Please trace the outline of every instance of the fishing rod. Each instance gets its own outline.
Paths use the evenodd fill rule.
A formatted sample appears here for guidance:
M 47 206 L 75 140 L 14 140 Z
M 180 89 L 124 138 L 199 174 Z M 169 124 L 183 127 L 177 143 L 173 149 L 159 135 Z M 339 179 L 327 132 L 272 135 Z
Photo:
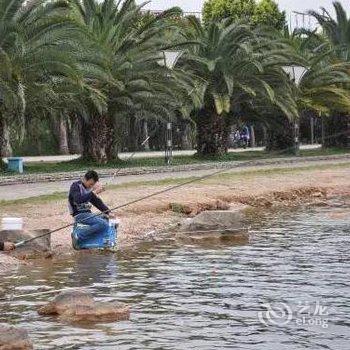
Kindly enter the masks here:
M 39 296 L 52 294 L 56 294 L 62 292 L 68 291 L 75 290 L 83 288 L 90 289 L 95 286 L 86 286 L 84 287 L 67 287 L 59 289 L 42 291 L 30 293 L 16 295 L 12 294 L 5 297 L 0 297 L 0 300 L 10 300 L 25 297 Z M 243 231 L 247 231 L 248 230 L 237 229 L 237 227 L 233 227 L 229 228 L 216 229 L 204 230 L 199 230 L 195 231 L 196 234 L 205 233 L 219 233 L 223 235 L 230 233 L 239 233 Z M 159 231 L 153 230 L 146 233 L 146 235 L 157 233 L 160 234 L 167 234 L 172 233 L 174 228 L 178 226 L 178 224 L 172 224 L 163 229 Z M 192 231 L 179 231 L 180 234 L 190 234 L 195 233 Z M 110 288 L 119 286 L 119 284 L 109 284 L 108 287 Z
M 85 219 L 89 219 L 103 215 L 109 214 L 109 213 L 142 201 L 176 189 L 193 183 L 199 181 L 206 179 L 227 171 L 239 165 L 235 165 L 234 167 L 227 169 L 228 168 L 221 169 L 209 174 L 196 178 L 187 181 L 164 189 L 142 197 L 136 199 L 126 203 L 117 206 L 105 211 L 99 213 L 93 214 Z M 22 246 L 35 240 L 57 232 L 70 227 L 74 226 L 75 223 L 71 223 L 66 225 L 45 233 L 19 242 L 15 244 L 16 248 Z M 85 220 L 81 220 L 80 223 L 84 221 Z
M 204 180 L 209 178 L 231 170 L 235 168 L 240 167 L 244 164 L 246 166 L 253 165 L 258 160 L 251 160 L 243 163 L 235 164 L 231 167 L 223 168 L 208 174 L 188 180 L 176 185 L 168 187 L 164 189 L 136 199 L 117 206 L 105 211 L 98 213 L 93 214 L 85 219 L 81 220 L 80 223 L 90 219 L 96 217 L 108 214 L 112 212 L 142 201 L 165 193 L 191 184 L 195 182 Z M 52 234 L 73 226 L 75 225 L 75 223 L 71 223 L 58 228 L 37 236 L 15 243 L 16 248 L 22 246 L 35 240 Z M 276 154 L 282 154 L 291 149 L 295 149 L 295 146 L 290 147 L 275 153 Z M 332 138 L 332 135 L 328 136 Z M 345 134 L 349 133 L 346 131 Z
M 69 227 L 74 226 L 74 222 L 73 224 L 69 224 L 60 228 L 53 230 L 43 235 L 37 236 L 30 239 L 19 241 L 21 242 L 15 243 L 15 246 L 16 248 L 24 245 L 25 244 L 30 242 L 38 238 L 41 238 L 52 233 L 54 233 Z M 113 173 L 112 179 L 114 179 L 121 170 L 123 168 L 120 166 L 114 174 Z M 136 153 L 136 151 L 134 151 L 125 161 L 125 162 L 129 162 L 134 156 Z M 150 136 L 148 136 L 141 144 L 141 146 L 144 146 L 150 138 Z M 90 217 L 88 217 L 80 221 L 80 223 L 88 220 L 98 215 L 94 215 Z M 102 215 L 107 213 L 99 213 L 99 215 Z
M 125 161 L 126 163 L 130 161 L 134 156 L 136 153 L 136 149 Z M 150 136 L 148 136 L 141 144 L 141 146 L 145 146 L 145 145 L 150 138 Z M 122 167 L 119 167 L 115 173 L 113 174 L 113 178 L 117 176 L 117 174 L 121 171 Z

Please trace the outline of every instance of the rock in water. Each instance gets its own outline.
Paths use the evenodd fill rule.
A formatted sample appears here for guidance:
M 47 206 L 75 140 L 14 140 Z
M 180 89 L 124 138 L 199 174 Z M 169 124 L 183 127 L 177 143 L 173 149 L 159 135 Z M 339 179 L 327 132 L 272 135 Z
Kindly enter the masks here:
M 228 210 L 208 211 L 204 211 L 192 219 L 187 219 L 183 225 L 181 225 L 180 230 L 177 234 L 176 237 L 180 239 L 190 240 L 192 242 L 200 241 L 225 242 L 233 241 L 231 242 L 244 242 L 248 241 L 249 237 L 247 226 L 247 220 L 245 216 L 244 211 L 240 209 L 241 210 Z
M 68 310 L 61 315 L 62 319 L 73 322 L 90 322 L 94 323 L 101 322 L 111 322 L 124 320 L 128 320 L 130 316 L 130 310 L 128 306 L 124 304 L 116 303 L 96 303 L 92 306 L 86 306 L 80 305 Z
M 19 258 L 28 258 L 40 256 L 45 256 L 51 249 L 51 235 L 46 235 L 46 236 L 39 238 L 16 249 L 15 251 L 11 252 L 11 256 L 12 255 Z M 17 242 L 28 239 L 33 238 L 46 233 L 51 232 L 47 229 L 43 229 L 39 230 L 33 230 L 29 231 L 23 230 L 1 230 L 0 233 L 1 240 L 6 241 Z
M 130 309 L 128 305 L 119 303 L 99 302 L 95 302 L 91 294 L 87 292 L 71 290 L 73 291 L 68 291 L 62 292 L 58 295 L 50 302 L 39 309 L 38 313 L 42 315 L 58 315 L 61 319 L 73 322 L 110 322 L 124 320 L 128 320 L 130 316 Z
M 83 291 L 69 290 L 71 291 L 66 291 L 62 292 L 56 296 L 53 300 L 38 310 L 39 314 L 48 315 L 61 315 L 68 311 L 78 307 L 89 307 L 93 306 L 95 302 L 91 294 Z
M 12 257 L 7 253 L 0 252 L 0 271 L 4 271 L 12 269 L 16 270 L 19 266 L 19 261 L 13 257 Z
M 19 328 L 4 326 L 0 326 L 0 350 L 26 350 L 33 349 L 33 345 L 29 338 L 27 331 Z

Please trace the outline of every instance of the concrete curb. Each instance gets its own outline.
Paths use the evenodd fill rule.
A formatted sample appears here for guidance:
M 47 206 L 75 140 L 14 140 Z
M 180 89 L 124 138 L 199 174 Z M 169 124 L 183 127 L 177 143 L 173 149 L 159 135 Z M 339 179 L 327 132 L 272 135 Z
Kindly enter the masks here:
M 300 164 L 308 162 L 325 161 L 350 160 L 350 154 L 345 154 L 343 155 L 320 156 L 300 157 L 277 158 L 246 161 L 239 161 L 217 162 L 202 163 L 182 165 L 155 167 L 139 167 L 119 169 L 118 168 L 98 169 L 101 178 L 112 177 L 118 169 L 118 176 L 139 175 L 157 173 L 165 173 L 180 172 L 200 170 L 214 170 L 236 168 L 247 168 L 256 166 L 273 165 L 284 165 Z M 0 176 L 0 186 L 31 183 L 50 182 L 55 182 L 67 180 L 73 180 L 80 177 L 84 174 L 84 171 L 74 171 L 70 172 L 61 172 L 29 174 L 6 176 Z

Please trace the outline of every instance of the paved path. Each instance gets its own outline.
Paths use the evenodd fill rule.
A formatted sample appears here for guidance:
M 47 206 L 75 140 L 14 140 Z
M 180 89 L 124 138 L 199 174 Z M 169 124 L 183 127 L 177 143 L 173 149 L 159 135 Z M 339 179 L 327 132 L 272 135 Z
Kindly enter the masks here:
M 67 192 L 72 181 L 63 180 L 64 181 L 21 184 L 5 185 L 0 187 L 0 200 L 10 200 L 19 199 L 52 194 L 56 192 Z M 262 169 L 284 167 L 291 166 L 294 168 L 303 167 L 311 165 L 334 164 L 346 163 L 350 165 L 350 155 L 348 158 L 340 157 L 336 159 L 332 158 L 325 160 L 298 158 L 279 159 L 267 161 L 264 165 L 261 160 L 256 163 L 256 165 L 250 162 L 237 162 L 237 167 L 230 169 L 224 169 L 228 172 L 241 172 L 248 169 Z M 128 175 L 120 177 L 107 177 L 103 179 L 103 184 L 122 184 L 143 181 L 155 181 L 164 179 L 175 178 L 187 178 L 193 176 L 198 177 L 213 173 L 219 169 L 210 169 L 181 171 L 162 173 L 152 173 L 137 175 Z
M 33 163 L 46 162 L 51 163 L 68 161 L 76 159 L 81 156 L 77 154 L 72 155 L 65 155 L 43 156 L 33 156 L 23 157 L 24 163 Z M 164 151 L 153 151 L 151 152 L 136 152 L 132 158 L 159 158 L 164 157 Z M 233 149 L 229 149 L 229 153 L 239 153 L 251 151 L 262 151 L 265 149 L 262 147 L 257 147 L 253 148 L 249 148 L 243 149 L 244 148 Z M 174 156 L 190 156 L 195 154 L 196 150 L 176 150 L 172 152 Z M 316 149 L 322 146 L 319 144 L 312 145 L 302 145 L 300 149 Z M 119 154 L 120 159 L 127 159 L 133 152 L 124 152 Z M 6 158 L 3 159 L 6 161 Z

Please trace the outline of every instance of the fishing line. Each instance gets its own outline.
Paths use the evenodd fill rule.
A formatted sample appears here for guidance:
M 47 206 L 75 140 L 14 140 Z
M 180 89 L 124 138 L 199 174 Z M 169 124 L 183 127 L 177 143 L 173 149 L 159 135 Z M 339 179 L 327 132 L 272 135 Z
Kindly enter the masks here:
M 117 210 L 142 201 L 176 189 L 193 183 L 199 181 L 209 178 L 232 169 L 240 165 L 236 164 L 238 165 L 233 166 L 233 167 L 221 169 L 209 174 L 199 177 L 194 178 L 190 180 L 184 182 L 147 195 L 117 206 L 110 209 L 109 210 L 94 214 L 84 219 L 79 221 L 79 223 L 83 223 L 83 222 L 95 217 L 101 216 Z M 29 239 L 21 241 L 15 244 L 17 248 L 18 247 L 31 242 L 35 240 L 57 232 L 75 225 L 75 223 L 71 223 L 66 225 L 45 233 Z
M 101 216 L 137 203 L 142 201 L 168 192 L 191 184 L 200 181 L 204 180 L 229 171 L 236 168 L 244 166 L 257 165 L 258 160 L 255 159 L 250 161 L 238 163 L 228 167 L 223 168 L 208 174 L 188 180 L 178 184 L 166 188 L 136 199 L 114 207 L 108 210 L 98 213 L 93 214 L 86 218 L 79 221 L 81 223 L 95 217 Z M 16 247 L 19 247 L 23 245 L 31 242 L 35 240 L 52 234 L 73 226 L 75 225 L 75 223 L 71 223 L 58 228 L 32 238 L 21 241 L 15 244 Z M 290 150 L 296 148 L 293 146 L 274 153 L 271 152 L 270 155 L 283 154 Z M 348 134 L 348 132 L 346 131 L 341 134 Z M 331 135 L 326 138 L 330 138 L 334 136 Z
M 73 290 L 80 290 L 85 288 L 88 289 L 92 289 L 95 287 L 94 286 L 76 287 L 68 287 L 60 289 L 50 290 L 46 291 L 42 291 L 30 293 L 14 295 L 13 292 L 11 295 L 4 297 L 0 297 L 0 300 L 10 300 L 18 298 L 27 297 L 38 296 L 58 293 Z M 235 227 L 230 228 L 217 229 L 207 230 L 185 231 L 179 231 L 180 234 L 191 234 L 196 233 L 194 234 L 209 233 L 221 233 L 223 236 L 226 233 L 238 233 L 247 231 L 247 229 L 238 229 Z M 171 228 L 175 228 L 178 224 L 169 226 L 166 230 L 157 231 L 155 230 L 147 232 L 146 235 L 155 233 L 162 234 L 167 234 L 172 233 Z M 121 284 L 108 284 L 108 288 L 115 287 L 119 287 Z
M 52 233 L 54 233 L 69 227 L 74 226 L 74 223 L 72 223 L 46 233 L 42 235 L 31 238 L 32 239 L 23 240 L 15 244 L 16 248 L 21 246 L 34 240 L 38 238 L 41 238 Z M 105 214 L 105 213 L 101 212 L 103 213 L 98 213 L 98 215 L 93 215 L 84 219 L 80 221 L 80 223 L 88 220 L 94 217 Z M 136 153 L 136 151 L 135 151 L 124 161 L 126 162 L 130 161 Z M 121 170 L 123 168 L 121 167 L 114 173 L 112 179 L 114 179 Z M 150 138 L 152 136 L 148 136 L 141 144 L 141 146 L 144 146 Z
M 134 156 L 136 154 L 136 150 L 123 162 L 127 162 L 126 163 L 130 161 Z M 118 167 L 120 168 L 118 169 L 117 170 L 113 175 L 112 179 L 114 179 L 120 171 L 121 171 L 122 167 Z M 148 136 L 141 144 L 141 146 L 144 146 L 150 138 L 152 136 Z

